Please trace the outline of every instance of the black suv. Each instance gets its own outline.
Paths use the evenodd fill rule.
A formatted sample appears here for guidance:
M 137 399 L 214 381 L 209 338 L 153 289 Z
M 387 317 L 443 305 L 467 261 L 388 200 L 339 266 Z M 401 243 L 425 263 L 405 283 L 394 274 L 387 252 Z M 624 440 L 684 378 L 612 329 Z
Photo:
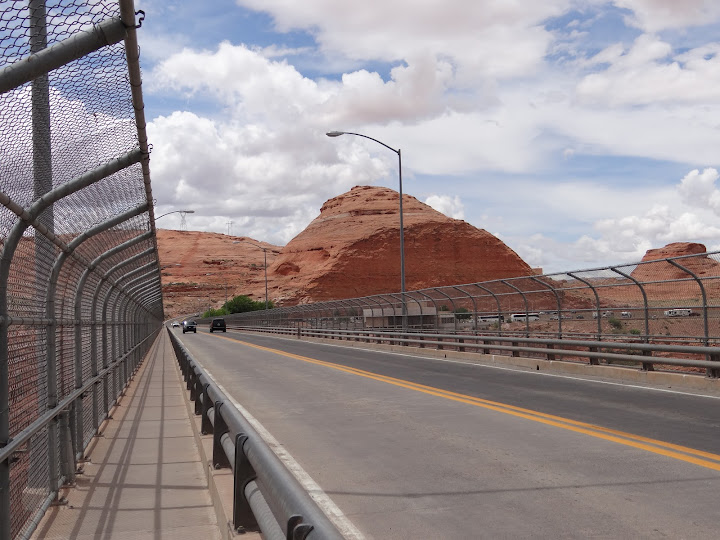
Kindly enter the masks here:
M 221 331 L 226 332 L 226 322 L 224 318 L 214 318 L 210 324 L 210 328 L 209 330 L 211 334 L 214 331 Z
M 196 333 L 197 329 L 195 321 L 191 320 L 187 320 L 183 322 L 183 333 L 189 332 L 193 332 Z

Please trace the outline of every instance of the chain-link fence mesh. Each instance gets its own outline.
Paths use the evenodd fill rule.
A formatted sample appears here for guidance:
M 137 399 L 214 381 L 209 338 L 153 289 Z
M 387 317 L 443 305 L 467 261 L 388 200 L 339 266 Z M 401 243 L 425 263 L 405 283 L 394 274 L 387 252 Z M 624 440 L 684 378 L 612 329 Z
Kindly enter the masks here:
M 575 272 L 521 277 L 411 291 L 295 306 L 226 316 L 229 323 L 360 330 L 364 329 L 447 332 L 592 340 L 620 340 L 697 345 L 714 345 L 720 340 L 720 253 L 713 252 Z
M 92 438 L 114 399 L 161 324 L 163 316 L 158 263 L 143 120 L 138 122 L 132 89 L 139 86 L 139 67 L 126 50 L 137 50 L 133 2 L 124 0 L 7 0 L 0 3 L 0 246 L 0 450 L 0 539 L 13 538 L 25 532 L 62 483 L 74 472 L 74 461 Z M 80 44 L 89 44 L 87 53 L 78 58 L 65 58 Z M 123 277 L 141 268 L 136 290 Z M 36 70 L 25 76 L 31 56 Z

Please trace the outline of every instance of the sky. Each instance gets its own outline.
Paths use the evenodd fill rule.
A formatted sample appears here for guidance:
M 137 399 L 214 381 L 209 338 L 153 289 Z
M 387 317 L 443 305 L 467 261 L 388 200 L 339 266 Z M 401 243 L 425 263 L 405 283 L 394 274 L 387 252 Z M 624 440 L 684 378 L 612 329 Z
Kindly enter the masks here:
M 362 2 L 298 0 L 136 0 L 146 16 L 138 33 L 151 155 L 152 185 L 157 214 L 188 208 L 187 229 L 241 235 L 284 246 L 318 216 L 322 203 L 361 184 L 398 188 L 398 155 L 374 141 L 350 135 L 330 139 L 325 133 L 333 130 L 362 133 L 402 152 L 403 191 L 442 212 L 495 234 L 532 266 L 550 273 L 639 261 L 647 250 L 675 242 L 701 242 L 711 251 L 720 249 L 720 3 L 716 0 L 366 0 Z M 158 219 L 159 228 L 180 228 L 179 213 Z

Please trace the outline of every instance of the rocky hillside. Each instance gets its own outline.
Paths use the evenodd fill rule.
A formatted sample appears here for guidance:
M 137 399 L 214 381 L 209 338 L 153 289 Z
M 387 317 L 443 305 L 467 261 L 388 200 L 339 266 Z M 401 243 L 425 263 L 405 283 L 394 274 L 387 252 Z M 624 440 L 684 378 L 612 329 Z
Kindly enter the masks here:
M 346 298 L 400 290 L 399 220 L 398 193 L 387 188 L 359 186 L 324 203 L 318 217 L 301 233 L 282 248 L 251 239 L 212 233 L 158 230 L 158 239 L 163 276 L 166 312 L 170 316 L 202 310 L 222 304 L 226 295 L 247 294 L 257 300 L 264 300 L 263 252 L 249 241 L 268 249 L 268 286 L 270 299 L 275 303 L 290 305 L 297 303 Z M 406 264 L 406 286 L 408 290 L 440 285 L 469 283 L 505 277 L 529 275 L 533 271 L 515 252 L 494 236 L 465 222 L 448 217 L 406 194 L 403 199 Z

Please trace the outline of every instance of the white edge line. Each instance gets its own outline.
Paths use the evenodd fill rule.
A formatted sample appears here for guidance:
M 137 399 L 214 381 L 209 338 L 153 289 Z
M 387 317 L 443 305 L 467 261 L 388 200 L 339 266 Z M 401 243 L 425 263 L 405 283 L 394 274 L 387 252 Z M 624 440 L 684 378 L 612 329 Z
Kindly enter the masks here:
M 230 393 L 219 383 L 207 369 L 203 366 L 207 375 L 227 397 L 230 401 L 248 421 L 313 499 L 346 539 L 351 540 L 365 540 L 364 536 L 332 500 L 312 478 L 261 423 L 241 405 L 231 397 Z

